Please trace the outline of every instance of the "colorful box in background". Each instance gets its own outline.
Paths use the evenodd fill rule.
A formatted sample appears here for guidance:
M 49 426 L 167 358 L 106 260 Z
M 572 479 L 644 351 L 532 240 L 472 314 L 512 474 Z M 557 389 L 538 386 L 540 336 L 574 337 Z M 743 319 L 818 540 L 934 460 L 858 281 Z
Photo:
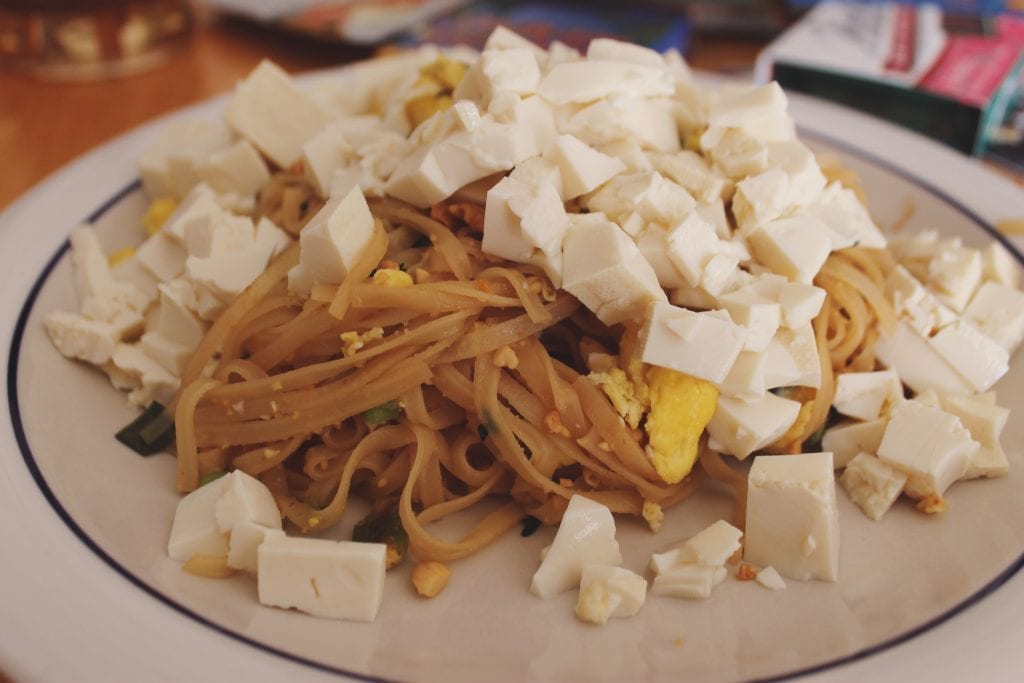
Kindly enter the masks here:
M 661 52 L 673 48 L 685 52 L 689 39 L 689 24 L 680 8 L 642 6 L 616 2 L 602 2 L 482 0 L 412 31 L 403 42 L 428 42 L 443 45 L 465 45 L 480 49 L 493 29 L 500 24 L 544 47 L 557 40 L 583 52 L 592 38 L 611 37 L 645 45 Z
M 1010 13 L 989 14 L 1004 3 L 949 0 L 945 5 L 970 12 L 956 15 L 936 4 L 856 3 L 825 2 L 815 5 L 804 17 L 774 41 L 759 55 L 754 72 L 758 81 L 778 80 L 783 87 L 822 97 L 896 122 L 961 150 L 981 157 L 992 144 L 1006 139 L 1007 114 L 1013 111 L 1022 95 L 1020 77 L 1024 44 L 1024 18 Z

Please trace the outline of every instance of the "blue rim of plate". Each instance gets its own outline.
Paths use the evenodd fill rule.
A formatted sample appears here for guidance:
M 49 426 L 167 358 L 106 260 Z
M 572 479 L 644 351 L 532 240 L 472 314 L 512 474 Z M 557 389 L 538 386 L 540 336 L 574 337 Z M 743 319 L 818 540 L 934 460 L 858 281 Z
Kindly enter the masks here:
M 23 337 L 36 300 L 52 272 L 71 246 L 66 240 L 47 263 L 33 285 L 20 311 L 12 337 L 8 360 L 7 393 L 13 431 L 27 469 L 54 512 L 85 546 L 130 583 L 164 604 L 195 621 L 221 634 L 262 651 L 320 671 L 370 682 L 385 682 L 393 680 L 338 668 L 279 649 L 222 626 L 178 602 L 134 574 L 108 553 L 78 525 L 53 492 L 38 466 L 22 422 L 18 398 L 17 369 Z M 1024 550 L 1017 559 L 977 591 L 944 612 L 905 632 L 876 644 L 841 657 L 794 671 L 765 678 L 749 679 L 749 683 L 787 681 L 837 668 L 847 664 L 863 660 L 896 647 L 944 623 L 989 596 L 1024 569 Z M 878 156 L 825 133 L 799 127 L 801 139 L 821 142 L 852 157 L 856 157 L 896 175 L 917 186 L 958 212 L 1004 246 L 1018 262 L 1024 265 L 1024 257 L 1015 245 L 979 215 L 936 185 Z M 141 188 L 141 182 L 136 179 L 105 201 L 85 219 L 91 225 L 126 197 Z

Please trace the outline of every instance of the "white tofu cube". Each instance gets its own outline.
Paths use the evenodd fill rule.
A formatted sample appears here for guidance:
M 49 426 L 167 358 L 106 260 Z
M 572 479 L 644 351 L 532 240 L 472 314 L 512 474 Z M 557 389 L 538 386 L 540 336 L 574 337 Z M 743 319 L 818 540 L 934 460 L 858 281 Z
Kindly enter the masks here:
M 805 207 L 805 212 L 816 218 L 829 228 L 833 250 L 856 246 L 882 248 L 886 247 L 886 240 L 865 207 L 851 189 L 843 187 L 839 182 L 833 182 L 812 202 Z
M 768 159 L 767 149 L 762 143 L 738 128 L 727 129 L 709 153 L 715 164 L 729 177 L 736 180 L 761 173 L 767 169 Z
M 235 470 L 223 478 L 228 479 L 224 489 L 215 505 L 214 512 L 218 527 L 223 532 L 230 532 L 236 525 L 248 522 L 275 529 L 281 529 L 281 514 L 269 489 L 262 482 L 240 470 Z
M 665 63 L 661 55 L 655 50 L 635 44 L 614 39 L 598 37 L 591 40 L 588 45 L 586 55 L 588 60 L 595 61 L 599 60 L 629 62 L 657 68 L 663 68 Z
M 654 271 L 662 288 L 667 289 L 689 286 L 682 274 L 667 254 L 668 232 L 658 225 L 650 225 L 643 229 L 635 236 L 636 244 L 642 255 Z M 715 305 L 714 299 L 709 297 L 708 301 L 711 305 Z
M 761 585 L 770 590 L 775 591 L 782 590 L 786 587 L 784 581 L 779 574 L 773 567 L 769 566 L 759 570 L 756 576 L 756 581 Z
M 300 234 L 300 262 L 288 273 L 288 286 L 290 291 L 307 295 L 314 284 L 337 284 L 341 282 L 372 238 L 374 229 L 374 220 L 362 192 L 357 187 L 346 195 L 333 197 L 310 220 Z
M 657 96 L 672 96 L 676 87 L 671 74 L 662 66 L 655 67 L 625 61 L 591 61 L 565 62 L 554 65 L 542 79 L 537 92 L 553 104 L 592 102 L 614 96 L 646 97 Z
M 641 321 L 650 302 L 664 302 L 668 299 L 660 286 L 656 275 L 635 244 L 621 229 L 598 214 L 589 214 L 586 219 L 572 221 L 563 243 L 562 286 L 575 296 L 603 322 L 610 325 L 627 320 Z
M 888 511 L 899 496 L 907 481 L 907 475 L 884 463 L 876 456 L 861 452 L 850 460 L 840 478 L 840 484 L 854 503 L 870 518 L 877 521 Z
M 891 370 L 872 372 L 850 372 L 839 374 L 836 378 L 836 387 L 833 405 L 839 413 L 864 421 L 870 421 L 887 414 L 903 400 L 903 388 L 898 376 Z
M 240 140 L 230 146 L 212 153 L 197 167 L 197 176 L 217 193 L 234 193 L 244 196 L 254 196 L 270 179 L 270 174 L 264 161 L 252 144 L 245 140 Z
M 788 203 L 794 206 L 805 206 L 814 201 L 825 187 L 826 181 L 811 150 L 800 141 L 794 139 L 770 142 L 766 145 L 769 167 L 784 170 L 789 176 L 788 190 L 789 192 Z
M 724 520 L 718 520 L 679 545 L 678 562 L 698 564 L 704 566 L 724 566 L 728 560 L 740 550 L 743 532 Z
M 201 180 L 196 169 L 209 155 L 230 145 L 232 140 L 230 132 L 221 122 L 213 122 L 202 119 L 189 119 L 170 124 L 161 128 L 155 141 L 144 151 L 139 160 L 138 167 L 146 195 L 151 198 L 182 198 Z
M 727 189 L 732 187 L 731 182 L 718 171 L 709 166 L 706 160 L 692 150 L 685 150 L 675 153 L 651 153 L 649 157 L 655 169 L 685 189 L 695 198 L 702 202 L 712 202 L 722 201 Z
M 1009 352 L 1013 353 L 1024 339 L 1024 292 L 1002 283 L 988 281 L 981 284 L 963 313 L 964 318 L 973 323 L 979 330 L 992 339 Z
M 955 369 L 976 392 L 986 391 L 1009 370 L 1009 354 L 1003 347 L 980 331 L 971 323 L 962 319 L 944 327 L 928 340 L 933 349 Z
M 933 495 L 942 496 L 950 485 L 963 475 L 971 458 L 980 447 L 957 417 L 940 409 L 911 400 L 905 402 L 893 412 L 877 452 L 881 461 L 909 475 L 905 490 L 912 498 L 921 499 Z
M 981 282 L 982 274 L 982 259 L 979 251 L 970 247 L 945 248 L 928 263 L 928 283 L 939 299 L 959 313 L 963 311 Z
M 775 456 L 757 456 L 749 473 L 744 555 L 746 561 L 759 566 L 774 566 L 782 575 L 799 580 L 815 579 L 833 581 L 838 579 L 839 524 L 831 453 L 806 453 L 797 455 Z
M 513 177 L 505 177 L 487 192 L 482 248 L 484 252 L 522 263 L 535 263 L 543 268 L 557 288 L 562 285 L 562 246 L 570 222 L 555 186 L 540 181 L 535 185 L 529 185 Z
M 692 288 L 701 285 L 707 265 L 715 255 L 724 253 L 727 249 L 716 233 L 713 225 L 706 220 L 697 212 L 693 211 L 688 214 L 679 222 L 669 228 L 667 238 L 667 255 Z
M 533 48 L 522 47 L 500 49 L 496 48 L 485 50 L 480 57 L 480 72 L 482 76 L 481 82 L 484 96 L 489 100 L 496 92 L 509 92 L 519 95 L 527 95 L 535 92 L 540 82 L 541 75 Z
M 684 563 L 673 566 L 655 577 L 651 587 L 651 593 L 655 595 L 699 600 L 709 598 L 713 588 L 723 582 L 727 575 L 727 570 L 721 566 L 705 566 L 689 563 Z
M 532 579 L 530 589 L 535 595 L 547 599 L 579 585 L 584 565 L 619 565 L 622 560 L 615 534 L 615 523 L 609 508 L 580 495 L 574 495 L 570 500 L 553 542 Z
M 745 335 L 744 327 L 734 324 L 725 311 L 695 312 L 663 302 L 656 302 L 649 310 L 647 320 L 640 334 L 639 355 L 644 362 L 669 368 L 715 383 L 725 380 L 743 346 Z
M 156 361 L 168 372 L 176 377 L 180 377 L 185 368 L 192 353 L 193 349 L 166 337 L 158 331 L 154 330 L 144 333 L 139 342 L 140 349 L 148 356 Z
M 159 287 L 160 297 L 155 324 L 152 329 L 158 332 L 167 339 L 178 343 L 190 349 L 196 349 L 206 332 L 206 324 L 195 315 L 189 307 L 190 299 L 194 294 L 189 284 L 182 280 L 175 280 L 168 283 L 161 283 Z
M 838 424 L 826 430 L 822 436 L 822 449 L 833 453 L 833 464 L 837 469 L 845 467 L 858 453 L 876 454 L 889 418 L 880 418 L 866 422 L 847 422 Z
M 556 140 L 551 150 L 544 156 L 559 167 L 562 175 L 565 199 L 571 199 L 591 191 L 621 172 L 625 170 L 625 164 L 619 160 L 608 156 L 587 145 L 574 136 L 561 134 Z
M 762 352 L 766 350 L 779 328 L 781 321 L 781 307 L 779 303 L 762 296 L 753 287 L 747 286 L 717 297 L 719 305 L 729 312 L 734 322 L 744 326 L 747 331 L 744 349 L 748 351 Z
M 575 611 L 577 616 L 583 621 L 599 624 L 606 624 L 609 618 L 633 616 L 638 612 L 646 597 L 647 583 L 643 577 L 622 567 L 588 564 L 583 566 L 579 596 Z
M 153 400 L 168 406 L 180 384 L 179 380 L 146 354 L 139 345 L 121 343 L 116 346 L 112 354 L 110 364 L 103 366 L 116 388 L 129 391 L 129 402 L 141 408 L 148 407 Z
M 1000 436 L 1009 416 L 1009 410 L 986 401 L 979 396 L 942 396 L 941 401 L 942 410 L 957 416 L 970 433 L 972 438 L 979 443 L 979 449 L 971 458 L 961 479 L 1005 476 L 1009 470 L 1009 464 L 1000 442 Z
M 795 282 L 810 284 L 831 252 L 831 243 L 826 233 L 827 229 L 815 218 L 805 215 L 796 215 L 777 219 L 762 224 L 747 237 L 753 254 L 758 261 Z
M 184 272 L 187 253 L 183 246 L 162 230 L 147 239 L 135 252 L 135 257 L 158 281 L 165 282 L 175 279 Z
M 613 220 L 620 222 L 628 215 L 635 212 L 646 222 L 655 222 L 667 227 L 681 220 L 694 209 L 696 202 L 685 189 L 655 171 L 642 171 L 620 174 L 610 180 L 584 200 L 588 210 L 603 212 Z
M 801 403 L 766 392 L 760 399 L 748 402 L 722 395 L 718 396 L 717 408 L 707 428 L 709 435 L 722 450 L 742 460 L 755 451 L 769 445 L 783 436 L 796 420 L 800 410 Z
M 529 158 L 516 165 L 509 175 L 514 179 L 532 187 L 543 185 L 550 185 L 554 187 L 559 197 L 564 200 L 564 190 L 560 168 L 550 160 L 538 156 Z
M 754 176 L 750 176 L 736 183 L 732 204 L 732 209 L 742 234 L 747 235 L 763 225 L 781 216 L 788 207 L 788 198 L 790 194 L 789 177 L 784 170 L 770 168 L 764 172 Z
M 742 351 L 738 356 L 726 378 L 719 385 L 720 392 L 728 396 L 747 401 L 754 401 L 763 397 L 766 390 L 765 378 L 766 374 L 767 352 L 760 352 Z
M 1021 266 L 1005 247 L 997 241 L 993 241 L 982 250 L 983 279 L 998 283 L 1014 289 L 1020 287 L 1021 273 Z
M 809 284 L 787 282 L 781 288 L 778 299 L 782 312 L 782 324 L 791 329 L 801 328 L 808 324 L 818 315 L 824 302 L 826 293 L 824 289 Z
M 225 477 L 221 477 L 196 489 L 182 498 L 177 506 L 168 544 L 168 553 L 171 558 L 183 562 L 198 554 L 217 556 L 226 556 L 228 552 L 228 535 L 218 527 L 215 512 L 216 504 L 227 487 L 229 480 Z
M 877 357 L 884 366 L 895 371 L 903 383 L 914 391 L 919 393 L 930 389 L 942 394 L 966 394 L 973 393 L 971 386 L 942 358 L 927 340 L 911 327 L 907 321 L 901 319 L 892 333 L 879 339 L 875 348 Z
M 66 357 L 81 360 L 95 365 L 99 365 L 109 361 L 116 345 L 120 341 L 118 333 L 110 323 L 91 320 L 78 314 L 56 311 L 46 315 L 45 327 L 52 342 L 59 352 Z
M 286 169 L 301 157 L 303 145 L 327 124 L 327 116 L 314 99 L 295 85 L 281 68 L 265 59 L 238 85 L 225 110 L 224 116 L 229 125 L 259 149 L 280 168 Z
M 386 544 L 367 543 L 281 536 L 268 538 L 258 546 L 258 571 L 257 576 L 259 599 L 263 605 L 296 609 L 320 617 L 358 621 L 374 621 L 382 603 L 386 561 Z
M 285 535 L 281 529 L 268 527 L 252 522 L 240 522 L 231 528 L 228 545 L 227 565 L 232 568 L 256 574 L 258 570 L 258 547 L 269 538 L 279 538 Z
M 771 389 L 788 386 L 804 386 L 818 389 L 821 384 L 821 360 L 812 324 L 808 322 L 799 328 L 792 329 L 780 327 L 765 351 L 766 356 L 765 367 L 765 389 Z

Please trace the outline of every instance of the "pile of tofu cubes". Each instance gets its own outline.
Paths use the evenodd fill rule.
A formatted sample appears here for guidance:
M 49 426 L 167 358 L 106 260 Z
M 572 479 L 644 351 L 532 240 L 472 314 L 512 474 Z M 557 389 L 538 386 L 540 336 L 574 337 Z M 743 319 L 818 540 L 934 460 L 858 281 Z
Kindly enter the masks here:
M 812 281 L 832 251 L 855 245 L 886 248 L 886 240 L 852 190 L 827 181 L 812 151 L 797 139 L 785 96 L 778 85 L 710 87 L 695 81 L 680 55 L 597 38 L 584 54 L 556 42 L 545 50 L 500 27 L 480 54 L 449 53 L 469 65 L 446 107 L 412 129 L 404 105 L 424 90 L 420 69 L 443 57 L 434 47 L 368 63 L 301 88 L 275 65 L 264 62 L 237 86 L 220 121 L 185 121 L 168 127 L 139 161 L 144 190 L 151 198 L 172 200 L 177 208 L 131 256 L 112 268 L 90 228 L 77 229 L 70 240 L 82 310 L 50 315 L 46 329 L 62 354 L 98 365 L 139 405 L 171 397 L 187 359 L 210 323 L 293 239 L 267 218 L 252 219 L 257 194 L 275 169 L 301 168 L 326 203 L 302 233 L 300 263 L 288 278 L 294 292 L 340 281 L 373 232 L 365 196 L 390 196 L 426 209 L 476 180 L 502 174 L 486 195 L 483 251 L 515 262 L 537 266 L 608 325 L 631 321 L 640 327 L 639 359 L 709 381 L 720 391 L 708 430 L 711 447 L 742 460 L 779 439 L 796 421 L 802 404 L 772 391 L 782 387 L 820 387 L 820 361 L 811 324 L 826 296 Z M 887 242 L 900 262 L 886 286 L 900 320 L 894 332 L 878 341 L 879 371 L 839 375 L 834 406 L 845 420 L 825 433 L 824 452 L 787 458 L 757 457 L 750 471 L 746 553 L 791 577 L 835 579 L 838 541 L 832 469 L 844 469 L 840 483 L 869 516 L 878 519 L 903 491 L 935 512 L 947 487 L 961 478 L 1003 475 L 1008 464 L 998 438 L 1007 416 L 990 391 L 1024 336 L 1024 296 L 1018 288 L 1018 265 L 998 243 L 981 250 L 925 232 Z M 721 572 L 688 569 L 662 585 L 713 584 Z M 657 563 L 664 572 L 680 557 L 708 557 L 690 550 Z

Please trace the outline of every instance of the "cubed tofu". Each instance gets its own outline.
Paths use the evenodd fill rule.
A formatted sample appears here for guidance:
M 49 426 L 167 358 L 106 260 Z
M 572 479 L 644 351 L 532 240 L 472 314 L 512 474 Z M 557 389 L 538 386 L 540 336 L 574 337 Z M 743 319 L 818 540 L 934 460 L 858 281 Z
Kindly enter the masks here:
M 591 102 L 615 96 L 643 97 L 660 96 L 671 96 L 676 89 L 672 76 L 664 66 L 649 66 L 627 61 L 598 60 L 559 63 L 553 66 L 542 79 L 538 88 L 538 93 L 553 104 L 580 103 Z
M 676 153 L 651 153 L 649 157 L 654 168 L 665 176 L 685 189 L 697 200 L 703 202 L 711 202 L 722 201 L 727 189 L 732 187 L 731 181 L 709 165 L 707 161 L 693 150 L 683 150 Z
M 649 225 L 640 231 L 635 237 L 636 244 L 641 253 L 654 271 L 662 288 L 667 289 L 674 289 L 680 287 L 689 287 L 687 281 L 668 255 L 667 251 L 668 237 L 668 231 L 657 225 Z M 708 294 L 708 302 L 713 306 L 716 302 Z
M 707 428 L 709 435 L 718 448 L 742 460 L 752 453 L 771 444 L 783 436 L 796 420 L 802 406 L 799 402 L 784 398 L 771 393 L 766 393 L 760 398 L 750 402 L 720 395 L 716 410 Z
M 827 235 L 827 230 L 817 219 L 807 215 L 793 215 L 764 223 L 747 236 L 751 251 L 758 261 L 795 282 L 810 284 L 831 252 L 831 243 Z
M 718 254 L 726 254 L 728 249 L 715 232 L 715 227 L 695 211 L 689 213 L 680 221 L 669 227 L 666 240 L 667 255 L 692 288 L 702 285 L 706 268 L 713 257 Z
M 782 590 L 786 587 L 784 581 L 774 567 L 768 566 L 758 570 L 756 577 L 756 581 L 761 585 L 770 590 L 775 591 Z
M 782 311 L 779 302 L 763 297 L 753 286 L 747 286 L 719 296 L 717 300 L 720 306 L 729 312 L 734 322 L 744 326 L 747 331 L 744 349 L 748 351 L 761 352 L 766 350 L 780 326 Z
M 167 406 L 173 398 L 180 384 L 178 377 L 172 374 L 143 351 L 139 344 L 130 344 L 120 343 L 115 347 L 109 364 L 103 365 L 114 387 L 129 391 L 129 402 L 140 408 L 147 408 L 153 400 Z
M 540 180 L 531 185 L 513 177 L 505 177 L 487 192 L 482 248 L 484 252 L 522 263 L 533 263 L 542 267 L 557 288 L 561 286 L 563 265 L 562 247 L 570 222 L 555 186 Z
M 875 248 L 885 248 L 886 240 L 865 207 L 850 188 L 843 187 L 839 182 L 833 182 L 812 202 L 803 209 L 829 228 L 833 250 L 856 246 Z
M 940 300 L 959 313 L 963 311 L 981 282 L 982 274 L 982 260 L 980 252 L 972 247 L 961 247 L 942 249 L 928 264 L 928 284 Z
M 214 480 L 200 487 L 183 497 L 179 502 L 176 509 L 168 543 L 168 554 L 172 559 L 184 562 L 198 554 L 218 556 L 226 556 L 228 552 L 228 534 L 220 529 L 217 523 L 215 509 L 218 501 L 228 487 L 230 480 L 225 476 Z
M 789 208 L 788 199 L 790 194 L 789 177 L 784 170 L 770 168 L 760 174 L 749 176 L 736 183 L 732 206 L 733 213 L 737 221 L 742 235 L 748 235 L 767 223 L 780 217 Z
M 290 290 L 297 293 L 308 293 L 314 284 L 339 284 L 355 263 L 374 235 L 374 220 L 362 192 L 356 187 L 348 195 L 332 197 L 310 220 L 300 234 L 300 262 L 288 272 L 288 285 Z
M 821 385 L 822 368 L 817 343 L 812 324 L 808 322 L 801 327 L 793 329 L 780 327 L 765 351 L 766 356 L 765 367 L 765 388 L 769 390 L 780 387 L 795 386 L 804 386 L 818 389 Z
M 606 624 L 609 618 L 629 617 L 636 614 L 645 601 L 648 582 L 641 576 L 625 568 L 612 566 L 587 564 L 582 569 L 579 595 L 575 611 L 577 616 L 583 621 L 599 624 Z
M 722 566 L 740 550 L 743 532 L 724 520 L 718 520 L 678 546 L 680 551 L 677 562 L 692 563 L 704 566 Z
M 655 273 L 633 241 L 617 226 L 599 214 L 589 214 L 585 217 L 572 220 L 563 242 L 562 263 L 562 287 L 575 296 L 603 322 L 610 325 L 628 320 L 641 321 L 650 302 L 666 302 L 667 298 L 659 283 Z
M 942 410 L 957 416 L 970 433 L 972 438 L 979 443 L 979 449 L 969 461 L 962 479 L 1005 476 L 1009 470 L 1009 463 L 1000 442 L 1000 436 L 1009 418 L 1009 410 L 989 402 L 978 396 L 944 396 L 940 398 Z
M 375 619 L 382 604 L 387 548 L 384 543 L 340 542 L 326 539 L 271 536 L 258 545 L 258 565 L 257 580 L 259 599 L 263 605 L 296 609 L 320 617 L 367 622 Z
M 895 371 L 903 383 L 914 391 L 919 393 L 930 389 L 940 394 L 972 394 L 972 388 L 949 363 L 938 354 L 925 337 L 920 334 L 905 320 L 900 320 L 895 328 L 890 334 L 882 336 L 875 345 L 876 356 L 883 366 Z
M 883 462 L 907 474 L 908 480 L 904 490 L 916 500 L 932 496 L 942 496 L 948 487 L 963 475 L 969 462 L 980 446 L 956 416 L 940 409 L 912 400 L 905 402 L 894 411 L 888 423 L 877 453 Z
M 907 481 L 907 474 L 884 463 L 876 456 L 861 452 L 850 460 L 840 478 L 840 484 L 851 500 L 870 518 L 877 521 L 889 510 L 901 493 Z
M 197 171 L 198 177 L 217 193 L 235 193 L 242 196 L 254 196 L 271 178 L 265 162 L 253 145 L 246 140 L 240 140 L 225 148 L 215 151 L 199 164 Z
M 1012 254 L 1001 243 L 993 241 L 982 250 L 983 279 L 998 283 L 1014 289 L 1019 288 L 1021 277 L 1021 267 Z
M 256 574 L 258 570 L 258 547 L 269 538 L 279 538 L 285 536 L 284 531 L 279 528 L 273 528 L 252 522 L 240 522 L 231 528 L 228 545 L 227 565 L 232 568 Z
M 196 170 L 210 155 L 229 146 L 232 141 L 230 131 L 221 123 L 196 118 L 183 120 L 167 125 L 160 130 L 155 141 L 145 149 L 138 162 L 138 168 L 146 195 L 151 198 L 168 198 L 181 199 L 201 180 Z
M 749 473 L 744 553 L 744 560 L 759 566 L 774 566 L 782 575 L 799 580 L 817 579 L 828 581 L 837 581 L 839 565 L 839 524 L 831 452 L 778 456 L 757 456 Z
M 722 382 L 728 375 L 743 346 L 745 335 L 744 328 L 734 323 L 726 312 L 721 310 L 697 312 L 662 302 L 656 302 L 651 307 L 640 335 L 639 356 L 646 363 L 670 368 L 689 375 L 715 383 Z
M 535 52 L 531 47 L 514 47 L 512 48 L 493 48 L 485 50 L 480 57 L 480 81 L 484 97 L 489 100 L 498 92 L 508 92 L 522 96 L 533 94 L 539 85 L 541 76 Z
M 782 312 L 782 324 L 791 329 L 801 328 L 808 324 L 818 315 L 824 302 L 826 294 L 824 289 L 808 284 L 787 282 L 781 288 L 778 299 Z
M 655 171 L 641 171 L 630 173 L 621 173 L 610 180 L 584 200 L 588 210 L 603 212 L 613 220 L 621 223 L 629 214 L 636 213 L 647 223 L 654 222 L 666 227 L 673 225 L 682 219 L 694 209 L 696 202 L 686 190 Z
M 121 339 L 112 324 L 88 319 L 81 315 L 67 312 L 56 311 L 49 314 L 45 320 L 45 328 L 53 344 L 61 354 L 68 358 L 81 360 L 95 365 L 99 365 L 109 361 L 116 346 Z
M 725 395 L 747 401 L 754 401 L 763 397 L 766 390 L 766 376 L 767 352 L 760 352 L 742 351 L 736 359 L 728 375 L 719 385 L 720 392 Z
M 223 532 L 229 532 L 237 525 L 243 523 L 254 523 L 265 527 L 277 529 L 281 528 L 281 514 L 270 490 L 259 480 L 238 469 L 223 477 L 228 481 L 213 508 L 218 527 Z
M 544 156 L 559 167 L 563 178 L 564 199 L 571 199 L 592 191 L 625 169 L 625 164 L 619 160 L 604 154 L 586 144 L 574 136 L 564 134 L 557 137 L 552 149 Z
M 822 449 L 833 453 L 833 464 L 837 469 L 845 467 L 858 453 L 876 454 L 889 418 L 880 418 L 866 422 L 854 421 L 841 423 L 827 429 L 824 433 L 822 439 Z
M 887 414 L 903 400 L 903 388 L 898 376 L 891 370 L 871 372 L 850 372 L 839 374 L 836 378 L 836 387 L 833 405 L 839 413 L 864 421 L 871 421 Z
M 1012 354 L 1024 339 L 1024 292 L 1005 284 L 992 281 L 982 283 L 965 309 L 963 317 L 971 322 L 982 332 L 995 341 L 1007 351 Z
M 286 169 L 301 157 L 303 145 L 327 124 L 327 116 L 315 100 L 297 86 L 281 68 L 265 59 L 238 85 L 225 110 L 225 118 L 231 127 L 248 140 L 280 168 Z
M 982 332 L 970 322 L 962 319 L 944 327 L 928 340 L 933 349 L 952 367 L 958 372 L 975 392 L 983 392 L 993 386 L 1009 369 L 1009 355 L 1006 349 Z
M 610 510 L 603 505 L 578 494 L 571 498 L 554 539 L 532 579 L 530 589 L 535 595 L 547 599 L 579 585 L 584 565 L 619 565 L 622 559 L 615 536 L 615 523 Z

